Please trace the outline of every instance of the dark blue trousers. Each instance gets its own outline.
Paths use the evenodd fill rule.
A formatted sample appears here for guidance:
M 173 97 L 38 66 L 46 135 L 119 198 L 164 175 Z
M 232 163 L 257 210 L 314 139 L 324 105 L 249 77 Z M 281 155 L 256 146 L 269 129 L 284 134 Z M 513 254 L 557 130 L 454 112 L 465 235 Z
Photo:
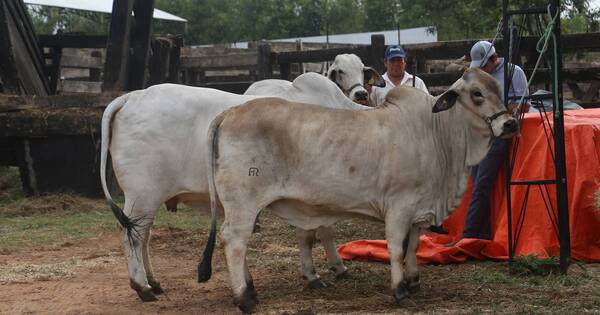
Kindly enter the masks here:
M 511 139 L 495 139 L 492 144 L 488 153 L 482 161 L 471 169 L 471 175 L 473 183 L 472 196 L 468 209 L 463 234 L 463 238 L 491 239 L 490 204 L 490 195 L 499 169 L 504 160 L 508 148 L 510 144 Z

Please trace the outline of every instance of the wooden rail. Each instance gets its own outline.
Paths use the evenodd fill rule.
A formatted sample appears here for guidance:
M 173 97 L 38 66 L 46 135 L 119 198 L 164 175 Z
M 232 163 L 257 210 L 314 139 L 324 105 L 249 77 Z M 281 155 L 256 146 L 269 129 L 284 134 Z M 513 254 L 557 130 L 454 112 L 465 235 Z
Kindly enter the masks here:
M 471 46 L 479 40 L 462 40 L 460 41 L 450 41 L 430 43 L 402 45 L 408 56 L 418 56 L 419 59 L 431 60 L 448 59 L 454 59 L 470 53 Z M 600 52 L 600 33 L 580 33 L 576 34 L 566 34 L 561 37 L 561 45 L 563 49 L 563 53 L 568 53 L 588 51 Z M 521 55 L 526 56 L 533 55 L 537 55 L 536 46 L 540 37 L 536 36 L 521 37 L 519 50 Z M 501 47 L 505 44 L 501 38 L 495 44 L 496 47 Z
M 40 96 L 28 96 L 0 95 L 0 165 L 19 166 L 24 192 L 29 195 L 62 191 L 70 191 L 89 196 L 98 197 L 102 196 L 102 189 L 99 183 L 99 170 L 100 124 L 104 107 L 123 92 L 112 93 Z M 112 179 L 109 167 L 108 174 Z
M 223 48 L 219 47 L 210 49 L 200 49 L 197 53 L 192 49 L 185 49 L 184 54 L 181 58 L 182 83 L 189 85 L 215 88 L 239 94 L 243 93 L 252 82 L 273 77 L 273 66 L 275 54 L 271 52 L 271 46 L 267 43 L 258 43 L 257 49 L 248 49 L 244 50 Z M 205 55 L 208 53 L 227 52 L 228 50 L 229 54 L 225 54 Z M 220 73 L 215 75 L 209 73 L 214 72 Z

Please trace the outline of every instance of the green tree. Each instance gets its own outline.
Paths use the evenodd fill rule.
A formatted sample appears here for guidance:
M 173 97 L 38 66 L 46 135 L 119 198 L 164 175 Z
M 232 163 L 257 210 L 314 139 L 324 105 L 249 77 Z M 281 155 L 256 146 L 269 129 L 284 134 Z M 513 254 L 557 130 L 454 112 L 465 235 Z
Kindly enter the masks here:
M 387 30 L 427 26 L 434 26 L 437 30 L 439 40 L 473 39 L 493 37 L 502 13 L 502 0 L 463 0 L 459 1 L 437 0 L 421 1 L 405 0 L 191 0 L 156 0 L 156 7 L 187 19 L 185 30 L 180 23 L 155 20 L 154 33 L 185 33 L 186 44 L 210 44 L 305 36 Z M 96 34 L 105 34 L 108 29 L 110 16 L 106 14 L 36 6 L 30 6 L 34 24 L 38 33 L 77 32 Z M 564 0 L 563 5 L 562 23 L 564 32 L 598 31 L 600 19 L 600 10 L 590 10 L 590 0 Z M 512 8 L 542 7 L 548 4 L 547 0 L 511 0 Z M 536 33 L 535 22 L 531 19 L 524 25 L 529 33 Z M 516 17 L 514 23 L 520 23 L 522 17 Z M 545 17 L 544 26 L 549 20 Z
M 362 5 L 361 1 L 351 0 L 341 0 L 333 1 L 329 1 L 326 19 L 328 20 L 330 34 L 338 34 L 347 33 L 364 32 L 365 17 L 363 5 Z
M 35 29 L 38 34 L 52 34 L 60 32 L 75 32 L 91 34 L 104 34 L 108 31 L 109 23 L 109 16 L 105 14 L 94 12 L 51 7 L 35 6 L 29 6 L 29 12 Z

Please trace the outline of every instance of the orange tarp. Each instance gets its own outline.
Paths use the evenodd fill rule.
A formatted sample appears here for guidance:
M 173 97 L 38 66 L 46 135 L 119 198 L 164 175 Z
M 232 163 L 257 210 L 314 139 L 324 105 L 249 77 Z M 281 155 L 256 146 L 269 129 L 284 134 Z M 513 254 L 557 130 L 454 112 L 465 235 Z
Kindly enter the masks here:
M 565 111 L 565 146 L 567 167 L 568 200 L 570 224 L 571 257 L 577 260 L 592 262 L 600 262 L 600 210 L 595 207 L 595 195 L 600 183 L 600 109 Z M 444 221 L 443 226 L 449 235 L 430 233 L 422 234 L 417 255 L 419 264 L 430 263 L 443 264 L 461 262 L 470 259 L 483 259 L 506 260 L 508 256 L 508 228 L 505 171 L 503 166 L 495 183 L 491 199 L 491 225 L 493 238 L 491 241 L 475 239 L 460 239 L 462 232 L 471 192 L 470 185 L 459 207 Z M 539 113 L 528 113 L 522 122 L 521 134 L 513 174 L 513 181 L 551 179 L 555 176 L 554 165 Z M 559 242 L 540 193 L 545 191 L 537 186 L 531 186 L 522 229 L 515 251 L 515 255 L 537 255 L 540 259 L 559 255 Z M 343 259 L 359 259 L 389 262 L 386 240 L 359 240 L 342 245 L 338 250 Z M 525 186 L 513 186 L 511 198 L 514 232 L 526 189 Z M 557 213 L 555 185 L 548 185 L 548 191 L 554 212 Z M 553 116 L 548 115 L 549 122 L 553 124 Z M 546 132 L 551 136 L 550 129 L 546 128 Z

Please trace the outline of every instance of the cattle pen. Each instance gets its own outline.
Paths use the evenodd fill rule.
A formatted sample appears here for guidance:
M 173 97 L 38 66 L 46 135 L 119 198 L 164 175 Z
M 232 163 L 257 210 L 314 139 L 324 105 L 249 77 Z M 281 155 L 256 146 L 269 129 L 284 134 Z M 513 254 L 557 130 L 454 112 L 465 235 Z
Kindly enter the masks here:
M 338 54 L 357 54 L 366 65 L 384 73 L 383 55 L 387 46 L 383 35 L 373 35 L 368 45 L 266 41 L 249 42 L 248 48 L 233 48 L 222 44 L 205 47 L 186 46 L 184 35 L 152 35 L 152 12 L 157 1 L 125 0 L 114 2 L 109 35 L 65 34 L 36 34 L 22 0 L 5 0 L 0 5 L 0 42 L 4 43 L 0 48 L 0 289 L 0 313 L 15 314 L 45 313 L 88 314 L 126 313 L 225 314 L 240 312 L 231 302 L 228 269 L 222 243 L 218 243 L 214 261 L 214 276 L 209 283 L 196 283 L 196 266 L 209 232 L 210 213 L 187 206 L 160 206 L 152 233 L 152 263 L 165 291 L 155 303 L 142 303 L 128 285 L 127 262 L 117 221 L 106 205 L 100 179 L 101 118 L 109 102 L 127 92 L 165 83 L 211 88 L 241 94 L 253 83 L 265 79 L 293 80 L 305 72 L 324 73 Z M 511 238 L 507 255 L 494 257 L 494 241 L 463 248 L 441 245 L 451 237 L 424 231 L 422 246 L 442 252 L 452 261 L 420 264 L 421 290 L 397 306 L 389 287 L 389 263 L 376 254 L 377 242 L 367 253 L 371 262 L 360 259 L 345 261 L 350 273 L 338 278 L 329 268 L 323 246 L 314 247 L 315 266 L 327 288 L 311 289 L 302 277 L 296 236 L 288 224 L 269 211 L 263 211 L 260 228 L 249 240 L 248 261 L 260 299 L 257 314 L 375 314 L 600 313 L 600 268 L 593 258 L 572 262 L 568 274 L 560 274 L 557 257 L 546 259 L 514 254 L 524 247 Z M 563 34 L 560 40 L 564 97 L 587 109 L 600 108 L 600 32 Z M 476 39 L 402 45 L 407 52 L 406 69 L 423 79 L 432 95 L 439 95 L 464 74 L 465 59 Z M 512 60 L 523 68 L 529 78 L 536 71 L 531 90 L 550 90 L 553 83 L 552 65 L 545 63 L 535 71 L 540 36 L 515 34 L 514 47 L 500 37 L 494 44 L 516 52 Z M 386 239 L 385 227 L 382 223 L 352 219 L 334 224 L 338 245 L 359 240 Z M 108 186 L 118 204 L 125 202 L 109 165 Z M 599 205 L 585 209 L 588 230 L 600 221 Z M 543 140 L 521 137 L 524 150 L 538 147 Z M 566 153 L 589 159 L 575 165 L 583 169 L 592 157 L 583 151 L 570 150 Z M 530 168 L 540 168 L 542 154 L 528 155 Z M 569 143 L 583 144 L 578 140 L 580 128 L 567 135 Z M 591 185 L 587 177 L 574 183 L 578 191 L 589 192 L 580 186 Z M 597 243 L 590 245 L 589 257 L 597 253 Z M 527 222 L 542 221 L 537 211 Z M 469 255 L 469 250 L 478 251 L 485 247 L 483 255 Z M 589 145 L 600 149 L 595 135 Z M 554 245 L 545 252 L 559 256 Z M 585 246 L 576 243 L 578 257 Z M 538 122 L 529 120 L 528 131 Z

